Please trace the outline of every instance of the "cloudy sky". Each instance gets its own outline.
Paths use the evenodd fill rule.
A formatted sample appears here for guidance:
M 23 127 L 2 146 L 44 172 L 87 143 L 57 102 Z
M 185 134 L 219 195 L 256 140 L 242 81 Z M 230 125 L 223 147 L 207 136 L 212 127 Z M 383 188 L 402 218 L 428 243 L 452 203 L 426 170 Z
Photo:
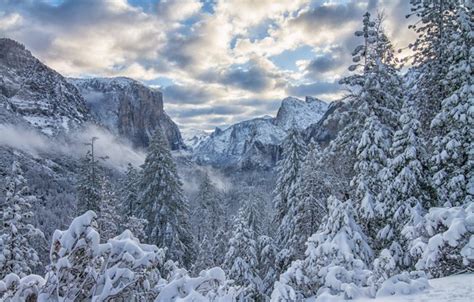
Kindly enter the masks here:
M 105 76 L 128 76 L 139 80 L 150 86 L 159 87 L 164 93 L 165 109 L 182 128 L 211 129 L 246 119 L 267 114 L 274 115 L 282 99 L 287 96 L 303 97 L 308 94 L 331 102 L 343 91 L 336 81 L 345 74 L 350 61 L 350 53 L 358 42 L 353 33 L 360 25 L 363 13 L 368 10 L 374 13 L 382 9 L 387 16 L 386 29 L 396 47 L 405 47 L 413 37 L 405 17 L 409 10 L 409 0 L 312 0 L 61 0 L 0 0 L 0 35 L 20 41 L 44 62 L 64 75 L 78 77 Z

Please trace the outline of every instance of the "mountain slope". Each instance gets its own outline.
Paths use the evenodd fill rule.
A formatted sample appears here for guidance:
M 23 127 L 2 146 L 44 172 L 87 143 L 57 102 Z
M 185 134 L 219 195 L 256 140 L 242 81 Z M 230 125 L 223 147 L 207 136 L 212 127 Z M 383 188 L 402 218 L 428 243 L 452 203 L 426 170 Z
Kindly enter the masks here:
M 3 37 L 0 41 L 0 98 L 5 116 L 9 114 L 19 116 L 31 125 L 47 135 L 54 135 L 65 132 L 78 127 L 90 118 L 88 110 L 82 97 L 76 87 L 67 82 L 63 76 L 42 63 L 19 43 Z
M 114 133 L 127 138 L 137 147 L 146 147 L 155 129 L 159 127 L 163 130 L 173 150 L 180 149 L 184 147 L 180 131 L 177 126 L 165 112 L 163 106 L 163 96 L 161 92 L 155 89 L 150 88 L 132 79 L 121 77 L 116 78 L 69 79 L 69 81 L 77 87 L 85 99 L 94 117 L 98 121 Z
M 245 168 L 256 168 L 254 167 L 267 168 L 272 167 L 278 159 L 281 151 L 280 145 L 286 136 L 289 129 L 295 127 L 301 131 L 310 125 L 317 122 L 323 115 L 326 110 L 328 105 L 322 101 L 308 97 L 305 101 L 290 97 L 283 100 L 276 117 L 269 117 L 257 118 L 241 122 L 233 125 L 224 130 L 217 129 L 207 138 L 198 145 L 193 151 L 193 156 L 196 161 L 201 164 L 208 164 L 220 167 Z

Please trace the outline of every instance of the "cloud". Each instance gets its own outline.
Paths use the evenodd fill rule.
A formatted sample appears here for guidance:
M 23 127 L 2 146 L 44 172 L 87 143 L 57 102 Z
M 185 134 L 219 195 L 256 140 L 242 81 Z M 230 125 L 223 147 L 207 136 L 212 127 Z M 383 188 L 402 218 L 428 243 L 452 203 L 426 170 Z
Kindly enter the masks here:
M 138 166 L 144 162 L 145 156 L 144 151 L 136 150 L 127 142 L 121 140 L 107 130 L 90 125 L 71 135 L 71 137 L 75 137 L 74 141 L 66 142 L 51 138 L 44 135 L 35 130 L 19 127 L 9 124 L 0 124 L 0 146 L 6 146 L 24 151 L 35 156 L 45 153 L 61 154 L 73 157 L 77 159 L 85 155 L 89 147 L 85 145 L 93 136 L 98 138 L 94 146 L 95 154 L 99 157 L 109 157 L 104 162 L 105 165 L 111 168 L 125 169 L 128 163 Z
M 308 96 L 312 96 L 324 94 L 333 94 L 338 92 L 341 90 L 341 86 L 337 83 L 333 82 L 316 82 L 314 83 L 297 85 L 288 87 L 288 94 L 301 97 Z
M 222 78 L 222 83 L 226 85 L 233 85 L 239 88 L 255 92 L 261 91 L 269 87 L 271 83 L 268 76 L 265 71 L 261 68 L 257 66 L 253 66 L 249 69 L 236 69 L 225 73 Z
M 341 89 L 332 82 L 347 74 L 347 67 L 350 63 L 352 50 L 360 42 L 353 34 L 361 25 L 363 13 L 367 10 L 385 9 L 387 16 L 387 31 L 397 47 L 405 47 L 415 34 L 407 28 L 404 16 L 409 10 L 409 1 L 401 0 L 259 0 L 219 0 L 206 2 L 197 0 L 172 0 L 150 1 L 142 5 L 132 5 L 126 0 L 63 0 L 53 5 L 45 1 L 22 1 L 0 0 L 0 34 L 20 41 L 45 63 L 66 76 L 128 76 L 142 81 L 153 82 L 160 78 L 170 79 L 171 84 L 162 88 L 167 111 L 181 126 L 211 129 L 218 125 L 253 117 L 257 114 L 276 114 L 275 104 L 289 94 L 300 96 L 309 95 L 334 98 Z M 198 105 L 198 108 L 244 106 L 243 110 L 197 110 L 202 116 L 192 116 L 190 105 Z M 300 48 L 311 56 L 298 57 L 291 55 L 279 57 L 278 67 L 271 60 L 280 54 L 297 52 Z M 255 100 L 254 105 L 246 106 L 246 100 Z M 216 111 L 223 114 L 216 117 Z

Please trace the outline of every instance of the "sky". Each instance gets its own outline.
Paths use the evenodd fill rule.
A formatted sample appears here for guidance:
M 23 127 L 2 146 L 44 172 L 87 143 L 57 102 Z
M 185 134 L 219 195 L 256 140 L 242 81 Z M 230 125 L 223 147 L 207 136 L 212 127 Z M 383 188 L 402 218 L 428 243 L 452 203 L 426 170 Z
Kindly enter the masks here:
M 263 115 L 275 115 L 282 99 L 288 96 L 303 98 L 308 95 L 332 102 L 345 92 L 338 83 L 338 79 L 348 74 L 352 49 L 360 43 L 353 33 L 360 28 L 364 12 L 369 11 L 375 15 L 379 10 L 386 14 L 385 28 L 396 48 L 405 48 L 415 35 L 407 26 L 414 21 L 404 18 L 409 11 L 408 0 L 219 0 L 0 0 L 0 36 L 11 38 L 23 43 L 39 59 L 65 76 L 76 77 L 99 77 L 128 76 L 163 91 L 165 110 L 182 129 L 193 128 L 209 130 Z

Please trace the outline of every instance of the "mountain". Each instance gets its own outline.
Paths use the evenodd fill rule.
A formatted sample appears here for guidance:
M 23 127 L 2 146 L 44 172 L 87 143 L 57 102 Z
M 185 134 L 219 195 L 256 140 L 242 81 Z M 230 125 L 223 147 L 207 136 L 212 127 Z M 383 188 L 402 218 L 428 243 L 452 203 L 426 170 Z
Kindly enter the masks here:
M 180 130 L 183 138 L 184 143 L 186 147 L 192 150 L 193 150 L 198 147 L 200 143 L 204 141 L 209 135 L 209 133 L 203 130 L 191 128 L 189 129 Z
M 162 129 L 170 144 L 171 149 L 175 150 L 184 148 L 184 144 L 179 130 L 177 126 L 165 112 L 163 106 L 163 96 L 161 92 L 155 89 L 148 87 L 137 81 L 129 78 L 122 77 L 112 78 L 69 79 L 70 83 L 74 84 L 79 90 L 83 96 L 95 119 L 114 133 L 128 139 L 137 147 L 147 147 L 150 139 L 153 133 L 158 126 Z
M 198 145 L 193 151 L 193 157 L 199 164 L 208 164 L 219 167 L 230 168 L 238 167 L 243 169 L 259 167 L 262 168 L 268 168 L 273 166 L 279 158 L 281 151 L 280 145 L 286 136 L 289 129 L 295 127 L 302 131 L 312 124 L 318 122 L 327 109 L 328 105 L 323 101 L 313 98 L 307 97 L 305 101 L 290 97 L 283 100 L 276 117 L 272 117 L 266 116 L 245 121 L 232 125 L 224 130 L 218 128 L 207 138 Z
M 45 134 L 51 136 L 67 132 L 78 127 L 85 122 L 90 119 L 89 111 L 83 98 L 78 90 L 61 75 L 38 60 L 21 44 L 11 39 L 3 38 L 0 41 L 0 96 L 2 111 L 0 122 L 10 122 L 14 120 L 18 123 L 25 122 Z
M 305 101 L 292 97 L 288 97 L 283 100 L 275 119 L 275 124 L 286 131 L 287 131 L 291 128 L 295 127 L 301 130 L 305 129 L 312 124 L 317 123 L 321 118 L 328 108 L 328 104 L 318 99 L 310 97 L 306 97 Z

